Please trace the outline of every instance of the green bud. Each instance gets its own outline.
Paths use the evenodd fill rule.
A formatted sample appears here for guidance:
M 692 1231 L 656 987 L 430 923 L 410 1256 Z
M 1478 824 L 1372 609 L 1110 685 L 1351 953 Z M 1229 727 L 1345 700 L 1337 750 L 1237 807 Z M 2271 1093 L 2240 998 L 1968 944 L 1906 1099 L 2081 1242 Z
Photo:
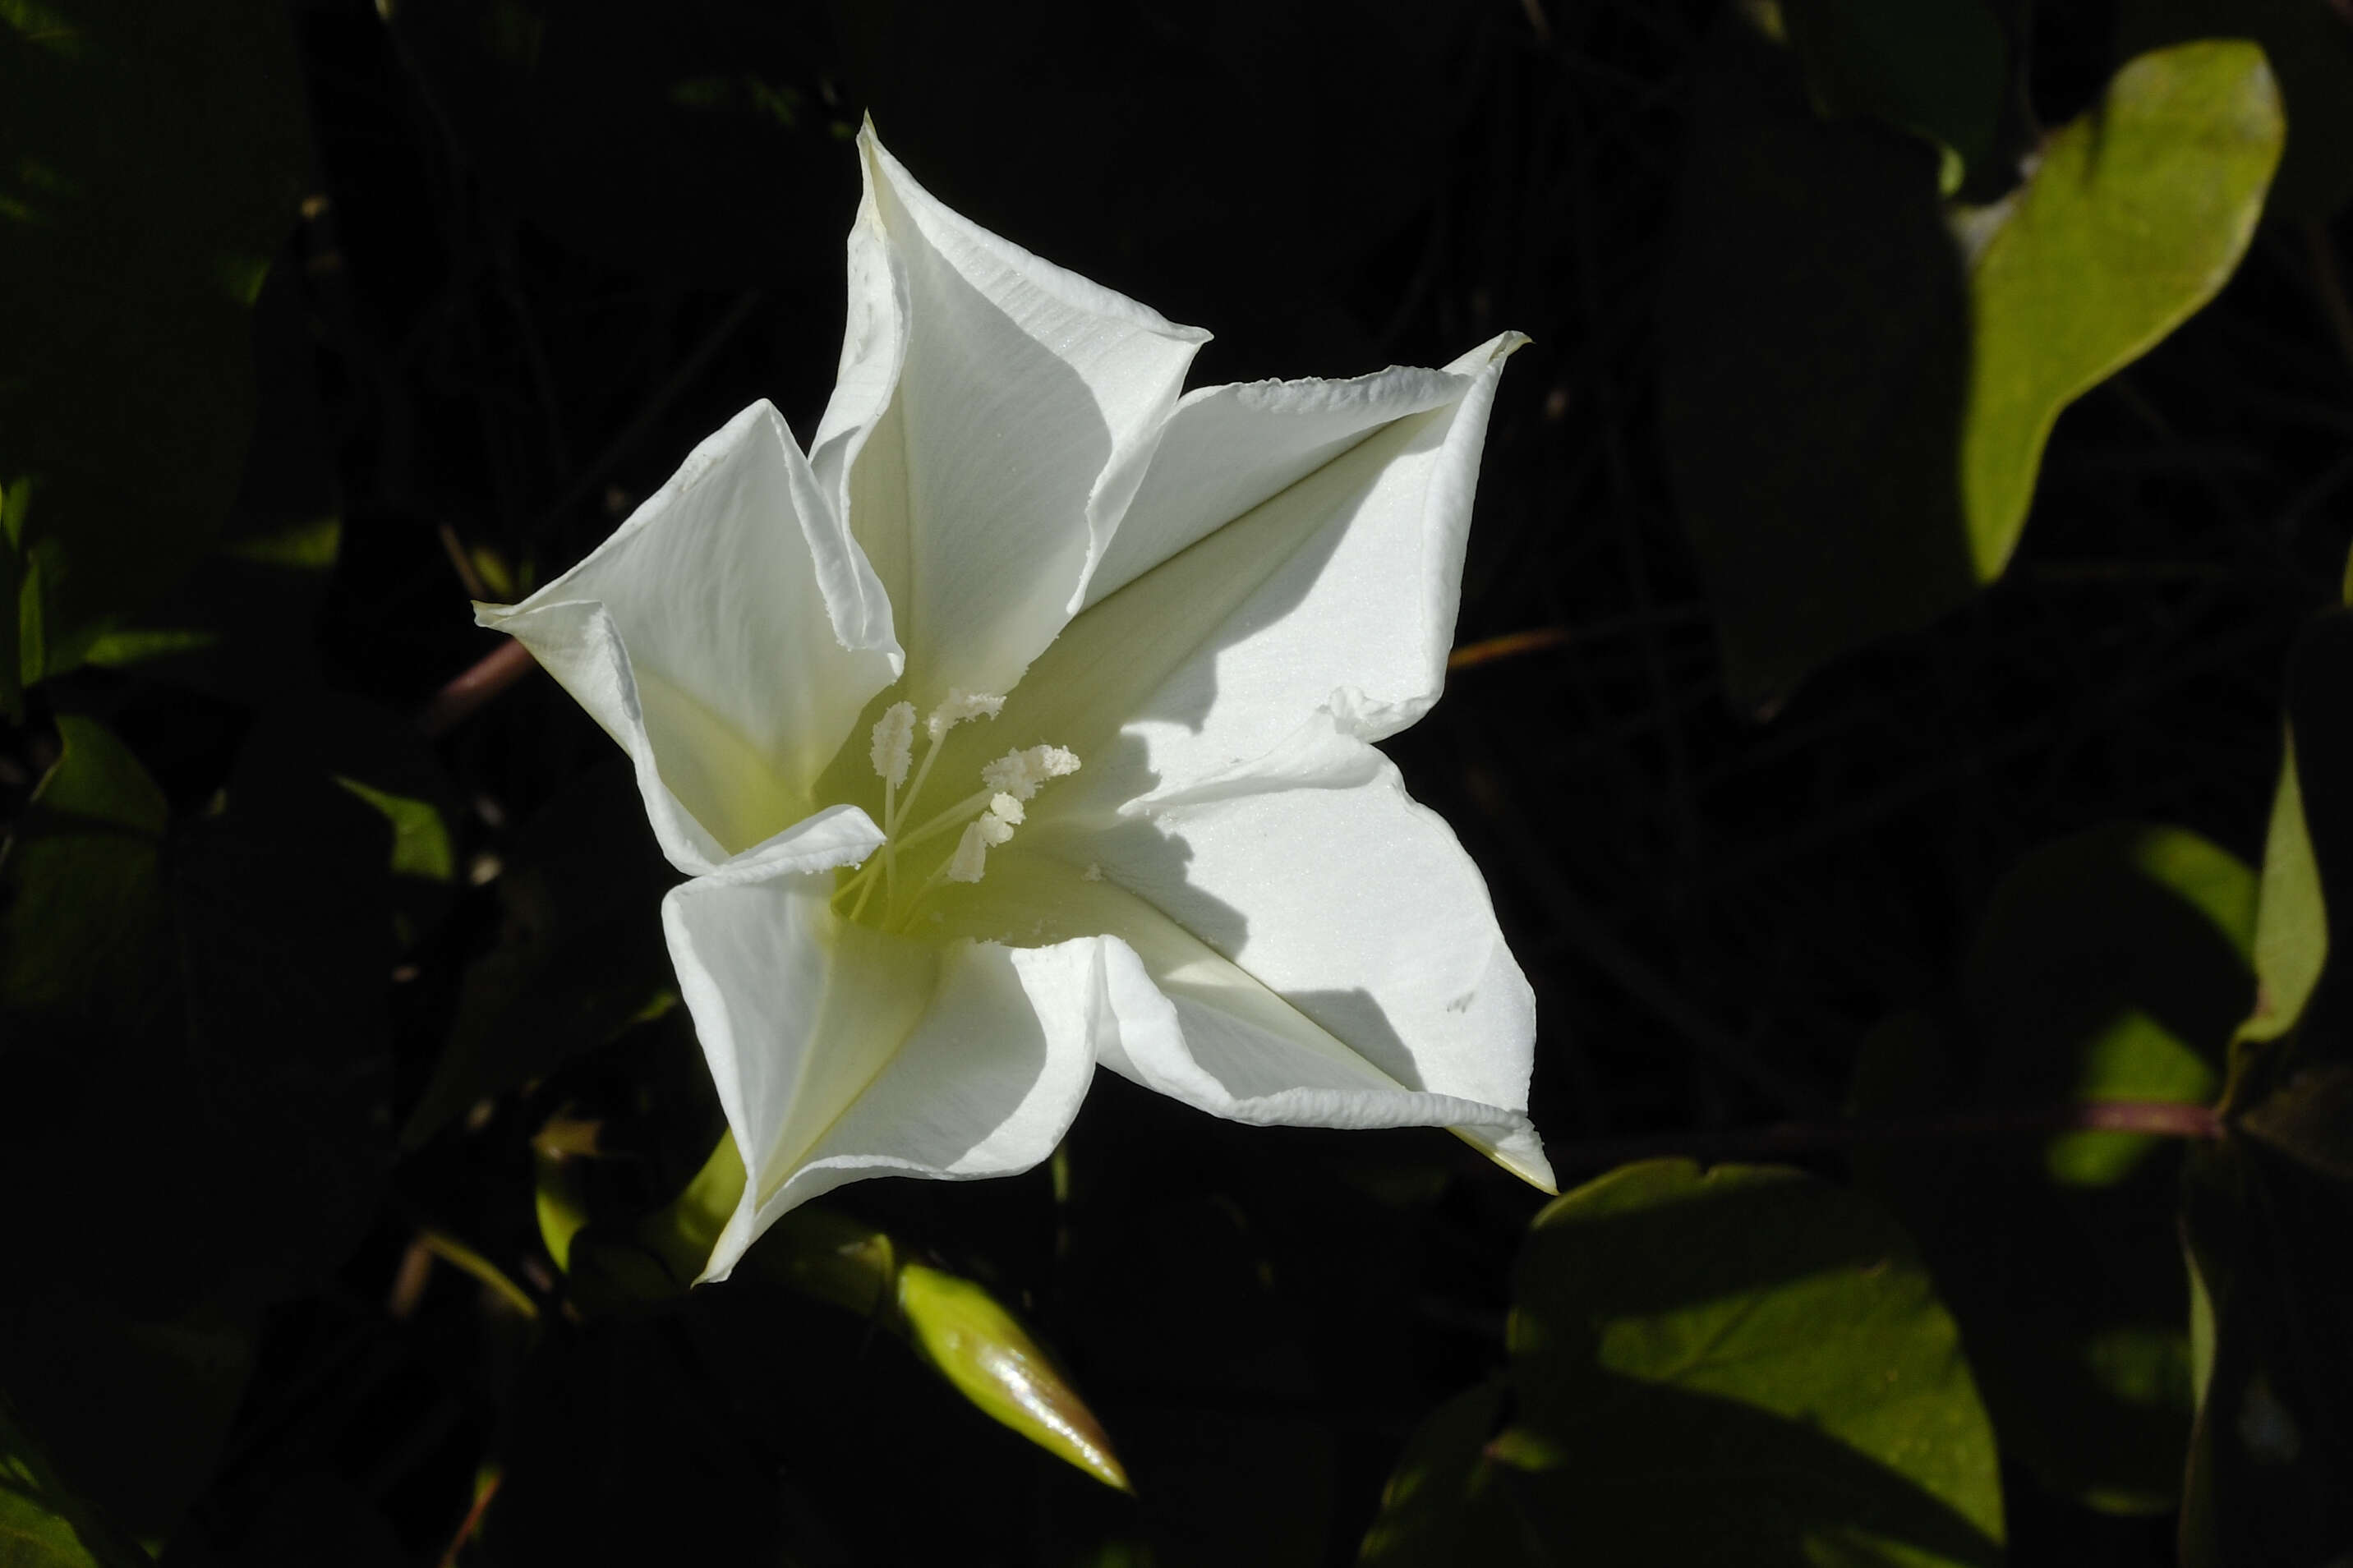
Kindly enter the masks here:
M 899 1269 L 898 1305 L 918 1351 L 982 1412 L 1115 1489 L 1133 1490 L 1098 1422 L 1016 1317 L 976 1282 L 912 1262 Z

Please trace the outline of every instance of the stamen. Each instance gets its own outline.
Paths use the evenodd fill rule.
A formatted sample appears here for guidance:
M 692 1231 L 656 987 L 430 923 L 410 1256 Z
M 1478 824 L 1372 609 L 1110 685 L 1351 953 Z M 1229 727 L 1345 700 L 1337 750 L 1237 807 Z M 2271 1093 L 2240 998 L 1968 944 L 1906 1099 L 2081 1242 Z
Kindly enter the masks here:
M 993 720 L 1000 710 L 1006 700 L 1002 695 L 967 692 L 952 687 L 946 697 L 926 719 L 926 731 L 934 745 L 955 725 L 984 715 Z
M 870 755 L 874 770 L 892 790 L 905 782 L 912 762 L 915 715 L 912 704 L 902 700 L 887 709 L 872 728 Z
M 988 843 L 982 824 L 992 819 L 985 816 L 968 825 L 955 851 L 944 868 L 946 879 L 965 883 L 977 883 L 983 877 Z
M 1039 745 L 1022 750 L 1018 749 L 982 767 L 982 778 L 988 788 L 1024 801 L 1032 798 L 1044 783 L 1076 773 L 1082 764 L 1075 754 L 1060 746 Z
M 1014 826 L 1023 823 L 1026 815 L 1021 801 L 1008 794 L 999 793 L 993 796 L 989 808 L 990 814 Z

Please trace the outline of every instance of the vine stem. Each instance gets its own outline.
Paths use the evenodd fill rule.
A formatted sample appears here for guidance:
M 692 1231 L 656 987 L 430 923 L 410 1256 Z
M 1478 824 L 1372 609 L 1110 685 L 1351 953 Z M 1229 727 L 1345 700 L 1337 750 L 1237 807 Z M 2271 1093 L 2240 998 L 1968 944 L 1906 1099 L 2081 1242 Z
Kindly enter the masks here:
M 519 640 L 511 639 L 445 684 L 420 710 L 416 721 L 417 729 L 428 737 L 438 737 L 466 720 L 537 666 L 531 654 Z
M 2211 1142 L 2224 1137 L 2225 1124 L 2216 1110 L 2200 1104 L 2142 1100 L 2094 1100 L 2063 1105 L 2008 1108 L 1926 1116 L 1827 1121 L 1784 1122 L 1756 1129 L 1570 1142 L 1553 1145 L 1546 1151 L 1556 1166 L 1610 1166 L 1647 1158 L 1683 1156 L 1707 1160 L 1814 1152 L 1889 1142 L 1963 1141 L 2089 1131 L 2127 1132 Z

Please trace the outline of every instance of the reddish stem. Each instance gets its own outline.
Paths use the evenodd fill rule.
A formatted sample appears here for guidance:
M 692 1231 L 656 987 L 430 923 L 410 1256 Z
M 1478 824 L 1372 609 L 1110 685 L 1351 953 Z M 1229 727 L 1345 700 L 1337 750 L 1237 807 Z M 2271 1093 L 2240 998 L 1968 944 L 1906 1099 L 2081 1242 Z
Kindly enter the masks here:
M 523 644 L 512 639 L 445 684 L 420 711 L 416 726 L 428 737 L 438 736 L 464 721 L 537 666 Z

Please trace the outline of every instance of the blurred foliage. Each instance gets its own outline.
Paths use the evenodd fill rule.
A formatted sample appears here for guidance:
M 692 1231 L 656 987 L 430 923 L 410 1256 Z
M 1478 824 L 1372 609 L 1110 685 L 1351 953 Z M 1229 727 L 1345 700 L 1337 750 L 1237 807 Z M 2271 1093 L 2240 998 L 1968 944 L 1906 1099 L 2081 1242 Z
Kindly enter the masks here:
M 1082 3 L 242 0 L 196 10 L 16 0 L 0 30 L 0 1181 L 14 1196 L 0 1279 L 0 1564 L 992 1563 L 1113 1568 L 1483 1562 L 2322 1563 L 2352 1539 L 2353 1392 L 2336 1328 L 2353 1311 L 2353 1026 L 2329 904 L 2353 899 L 2353 618 L 2342 608 L 2353 520 L 2353 22 L 2336 0 L 1921 0 Z M 1442 1134 L 1287 1132 L 1213 1123 L 1106 1076 L 1050 1169 L 996 1184 L 862 1183 L 776 1228 L 723 1284 L 688 1288 L 742 1180 L 659 936 L 666 868 L 609 742 L 560 693 L 527 679 L 453 726 L 434 696 L 497 646 L 468 615 L 575 562 L 737 407 L 767 395 L 807 433 L 834 374 L 855 126 L 868 113 L 932 190 L 1025 247 L 1217 333 L 1196 383 L 1438 363 L 1507 326 L 1535 337 L 1502 384 L 1484 461 L 1452 691 L 1390 750 L 1482 864 L 1541 1009 L 1535 1113 L 1573 1191 L 1547 1206 Z M 1624 1159 L 1745 1144 L 1805 1168 Z M 2069 1124 L 2117 1100 L 2151 1112 L 2134 1132 Z

